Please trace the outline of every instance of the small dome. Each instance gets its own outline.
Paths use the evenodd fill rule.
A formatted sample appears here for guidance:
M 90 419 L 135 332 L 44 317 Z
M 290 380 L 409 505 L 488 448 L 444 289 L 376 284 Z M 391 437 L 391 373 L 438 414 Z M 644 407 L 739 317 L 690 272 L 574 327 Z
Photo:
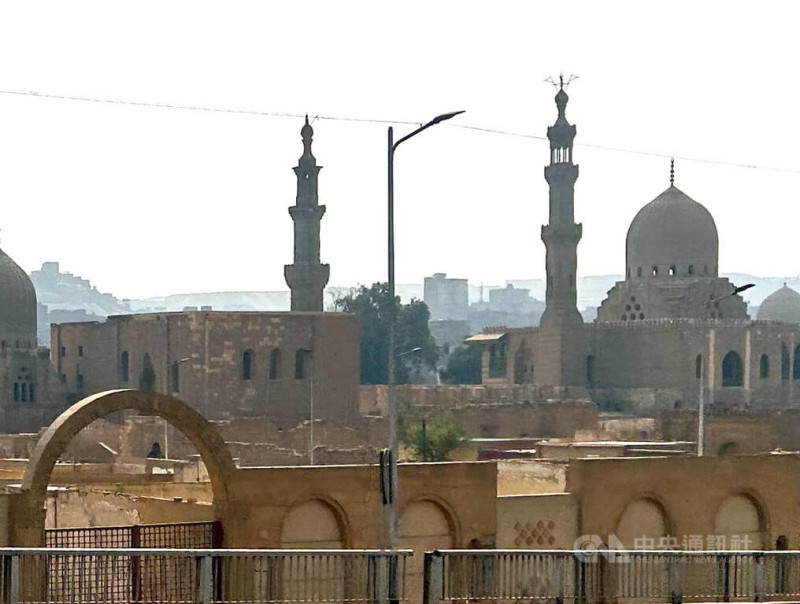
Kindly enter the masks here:
M 22 268 L 15 263 L 6 253 L 0 250 L 0 336 L 7 347 L 16 347 L 18 341 L 21 348 L 36 346 L 37 320 L 37 303 L 36 294 L 32 281 Z
M 669 275 L 680 276 L 717 277 L 718 247 L 718 235 L 714 219 L 708 210 L 674 186 L 671 186 L 639 211 L 631 223 L 627 236 L 626 257 L 630 277 L 640 273 L 644 277 Z
M 783 286 L 765 298 L 759 308 L 758 315 L 758 320 L 773 320 L 785 322 L 793 322 L 800 323 L 800 293 L 784 284 Z

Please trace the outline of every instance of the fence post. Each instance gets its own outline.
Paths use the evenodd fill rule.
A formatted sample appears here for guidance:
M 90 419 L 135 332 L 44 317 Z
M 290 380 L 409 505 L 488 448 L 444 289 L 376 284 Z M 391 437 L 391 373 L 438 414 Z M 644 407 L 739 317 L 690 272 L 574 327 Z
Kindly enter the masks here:
M 439 551 L 424 553 L 424 574 L 423 597 L 423 604 L 437 604 L 443 597 L 443 586 L 444 588 L 443 575 L 444 570 L 443 563 L 443 557 Z
M 763 553 L 758 553 L 755 558 L 754 581 L 754 600 L 757 602 L 763 601 L 765 594 L 765 561 Z
M 0 593 L 3 602 L 9 604 L 18 604 L 20 597 L 20 557 L 17 555 L 4 555 L 2 558 L 2 590 Z
M 727 554 L 718 554 L 717 558 L 718 562 L 718 579 L 721 584 L 722 590 L 723 602 L 730 602 L 730 556 Z
M 133 555 L 130 560 L 131 564 L 131 585 L 132 599 L 135 601 L 142 601 L 142 595 L 141 560 L 138 555 Z M 138 525 L 132 525 L 130 533 L 130 548 L 137 549 L 141 548 L 141 527 Z
M 385 552 L 377 555 L 370 555 L 368 558 L 368 566 L 370 569 L 372 592 L 370 595 L 371 602 L 378 603 L 389 603 L 387 573 L 387 558 Z
M 213 581 L 213 557 L 210 555 L 205 555 L 200 558 L 200 566 L 198 592 L 198 602 L 201 604 L 211 604 L 213 601 L 214 588 Z
M 586 565 L 585 554 L 577 554 L 573 556 L 574 563 L 573 584 L 573 593 L 576 604 L 586 604 Z
M 682 556 L 675 556 L 670 554 L 668 557 L 668 570 L 671 598 L 671 604 L 682 604 L 682 583 L 680 573 L 680 564 L 682 560 Z

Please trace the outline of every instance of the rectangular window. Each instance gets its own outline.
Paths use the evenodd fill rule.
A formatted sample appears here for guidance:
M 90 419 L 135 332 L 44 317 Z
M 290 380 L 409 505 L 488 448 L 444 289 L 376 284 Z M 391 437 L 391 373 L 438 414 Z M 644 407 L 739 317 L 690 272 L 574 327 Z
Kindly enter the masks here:
M 78 356 L 81 357 L 83 356 L 83 346 L 78 346 Z
M 76 386 L 78 393 L 82 393 L 84 389 L 84 377 L 82 374 L 78 373 L 76 377 Z

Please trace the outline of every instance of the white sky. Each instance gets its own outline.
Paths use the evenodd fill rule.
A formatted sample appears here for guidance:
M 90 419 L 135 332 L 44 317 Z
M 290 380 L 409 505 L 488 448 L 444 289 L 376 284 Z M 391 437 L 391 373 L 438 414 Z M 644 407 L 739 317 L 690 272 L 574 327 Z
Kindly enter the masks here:
M 103 2 L 3 3 L 0 8 L 0 89 L 261 111 L 424 122 L 442 112 L 467 109 L 454 123 L 543 136 L 555 118 L 554 89 L 542 80 L 561 71 L 581 76 L 571 87 L 567 117 L 579 127 L 575 155 L 581 171 L 576 190 L 576 214 L 584 229 L 579 255 L 579 275 L 623 273 L 625 232 L 636 211 L 668 186 L 669 159 L 595 149 L 587 144 L 785 169 L 760 170 L 676 160 L 676 185 L 712 211 L 720 233 L 720 270 L 768 276 L 800 274 L 800 259 L 795 252 L 800 184 L 797 4 L 787 2 L 400 2 Z M 292 224 L 286 208 L 295 201 L 294 167 L 301 152 L 300 119 L 103 104 L 0 94 L 0 221 L 3 249 L 29 272 L 50 259 L 120 297 L 136 297 L 205 291 L 286 289 L 282 266 L 292 261 Z M 434 271 L 487 283 L 544 276 L 544 249 L 538 234 L 547 217 L 547 189 L 542 170 L 548 156 L 546 142 L 440 125 L 402 146 L 396 162 L 397 282 L 419 282 Z M 328 206 L 322 225 L 322 256 L 331 266 L 331 286 L 385 280 L 386 124 L 316 120 L 314 151 L 321 166 L 320 201 Z M 398 124 L 398 137 L 414 128 Z

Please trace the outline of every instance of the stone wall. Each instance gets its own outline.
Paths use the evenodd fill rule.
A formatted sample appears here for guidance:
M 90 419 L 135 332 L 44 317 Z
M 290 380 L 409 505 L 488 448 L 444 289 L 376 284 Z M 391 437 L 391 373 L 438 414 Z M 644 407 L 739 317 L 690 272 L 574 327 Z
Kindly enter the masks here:
M 178 396 L 210 419 L 226 419 L 238 417 L 266 417 L 278 424 L 291 426 L 309 417 L 310 401 L 313 396 L 315 416 L 345 423 L 356 419 L 360 368 L 360 319 L 355 315 L 340 313 L 189 312 L 115 316 L 102 323 L 72 323 L 52 326 L 52 340 L 56 343 L 50 360 L 66 381 L 67 390 L 79 396 L 115 388 L 140 388 L 147 354 L 155 374 L 154 391 Z M 312 351 L 312 356 L 304 362 L 299 361 L 298 351 Z M 249 355 L 249 371 L 245 369 L 245 353 Z M 127 372 L 123 359 L 127 355 Z
M 214 520 L 213 507 L 210 503 L 200 503 L 181 499 L 164 499 L 151 496 L 138 495 L 134 496 L 117 492 L 76 489 L 60 489 L 49 492 L 46 504 L 46 528 L 57 528 L 117 526 L 140 524 L 176 523 L 185 522 L 208 521 Z

